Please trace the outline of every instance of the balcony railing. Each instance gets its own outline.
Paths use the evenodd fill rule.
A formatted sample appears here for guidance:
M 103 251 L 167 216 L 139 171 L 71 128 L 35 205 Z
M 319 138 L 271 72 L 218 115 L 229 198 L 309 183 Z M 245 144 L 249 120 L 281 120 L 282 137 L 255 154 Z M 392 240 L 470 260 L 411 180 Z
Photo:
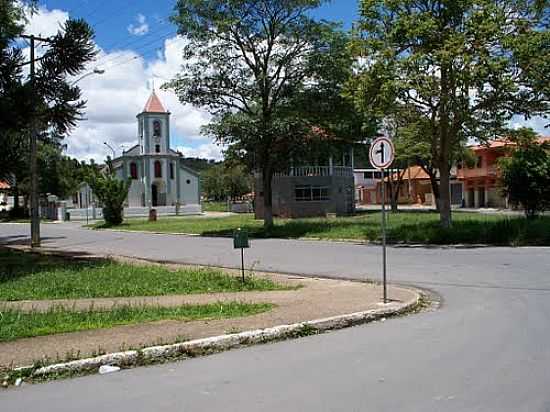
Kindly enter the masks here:
M 275 177 L 303 177 L 326 176 L 332 176 L 353 177 L 353 170 L 351 167 L 337 166 L 329 167 L 331 166 L 303 166 L 299 167 L 295 167 L 291 168 L 286 172 L 279 173 L 275 174 Z

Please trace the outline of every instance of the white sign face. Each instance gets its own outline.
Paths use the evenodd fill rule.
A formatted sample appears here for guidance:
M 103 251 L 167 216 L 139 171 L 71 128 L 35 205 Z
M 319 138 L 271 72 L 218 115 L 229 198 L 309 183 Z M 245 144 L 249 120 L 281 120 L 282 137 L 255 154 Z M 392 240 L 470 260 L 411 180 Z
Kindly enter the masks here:
M 389 138 L 385 137 L 379 137 L 372 143 L 370 148 L 369 155 L 370 161 L 372 166 L 380 170 L 388 168 L 393 162 L 395 157 L 395 151 L 394 146 L 392 142 Z

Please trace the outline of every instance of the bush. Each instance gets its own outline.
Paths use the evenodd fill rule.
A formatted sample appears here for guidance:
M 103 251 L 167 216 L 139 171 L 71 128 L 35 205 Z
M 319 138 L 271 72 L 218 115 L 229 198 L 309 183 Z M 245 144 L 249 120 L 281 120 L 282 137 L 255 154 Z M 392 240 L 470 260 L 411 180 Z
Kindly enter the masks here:
M 118 180 L 114 174 L 110 160 L 107 160 L 107 168 L 104 173 L 100 173 L 90 176 L 89 183 L 95 195 L 103 205 L 103 216 L 107 225 L 114 226 L 120 225 L 123 221 L 123 213 L 124 203 L 128 195 L 128 190 L 130 185 L 130 181 Z
M 533 143 L 523 146 L 517 149 L 510 158 L 506 158 L 502 160 L 501 165 L 503 172 L 502 179 L 505 193 L 512 204 L 522 206 L 528 218 L 534 218 L 539 214 L 550 208 L 550 146 L 547 144 L 540 144 Z

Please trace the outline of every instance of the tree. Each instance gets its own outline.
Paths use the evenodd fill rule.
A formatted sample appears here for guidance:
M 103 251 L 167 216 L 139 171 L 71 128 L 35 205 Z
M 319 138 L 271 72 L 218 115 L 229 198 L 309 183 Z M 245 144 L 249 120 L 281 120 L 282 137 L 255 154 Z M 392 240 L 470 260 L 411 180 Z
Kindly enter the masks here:
M 124 204 L 128 195 L 128 191 L 132 180 L 121 180 L 116 177 L 113 170 L 111 161 L 108 157 L 106 169 L 100 172 L 92 173 L 88 178 L 88 182 L 94 194 L 103 206 L 103 216 L 107 225 L 112 226 L 120 225 L 123 221 L 123 214 Z
M 15 42 L 22 33 L 28 10 L 33 11 L 34 1 L 1 0 L 0 15 L 1 30 L 0 31 L 0 112 L 8 115 L 0 116 L 0 177 L 4 177 L 27 167 L 29 149 L 29 136 L 33 128 L 38 129 L 38 136 L 42 143 L 50 143 L 63 136 L 74 127 L 82 115 L 86 103 L 81 98 L 80 88 L 67 82 L 67 77 L 77 75 L 96 54 L 91 27 L 82 20 L 68 20 L 52 38 L 36 64 L 36 74 L 33 84 L 25 78 L 23 68 L 28 65 L 23 56 L 23 49 L 26 45 Z
M 243 165 L 231 165 L 226 162 L 212 167 L 201 174 L 202 183 L 201 185 L 206 197 L 211 200 L 218 201 L 222 201 L 228 198 L 235 199 L 239 198 L 252 191 L 252 178 Z
M 529 41 L 537 37 L 544 14 L 547 1 L 481 0 L 363 0 L 354 51 L 359 58 L 358 73 L 352 83 L 357 90 L 355 97 L 358 106 L 378 120 L 403 108 L 418 115 L 419 120 L 412 123 L 427 141 L 429 149 L 426 153 L 431 168 L 438 173 L 440 221 L 443 227 L 451 226 L 450 172 L 453 162 L 470 139 L 484 142 L 501 134 L 505 129 L 507 121 L 515 114 L 532 115 L 545 115 L 548 111 L 548 97 L 535 90 L 536 76 L 528 76 L 519 63 L 529 54 L 544 53 L 544 41 Z M 521 48 L 516 39 L 520 35 L 531 47 L 528 54 Z
M 333 25 L 315 20 L 309 14 L 326 0 L 178 0 L 173 20 L 178 26 L 178 32 L 189 40 L 183 51 L 185 63 L 180 74 L 165 86 L 175 90 L 181 102 L 208 108 L 215 120 L 203 131 L 215 137 L 217 141 L 228 146 L 228 155 L 241 160 L 251 169 L 260 172 L 264 195 L 264 223 L 266 227 L 272 226 L 272 178 L 276 172 L 286 169 L 291 161 L 304 149 L 304 140 L 311 134 L 312 125 L 307 118 L 298 114 L 292 101 L 302 91 L 316 86 L 316 75 L 321 71 L 319 67 L 331 60 L 318 57 L 332 53 Z
M 512 204 L 521 205 L 525 212 L 527 218 L 531 219 L 536 217 L 540 213 L 546 210 L 550 209 L 550 144 L 535 144 L 521 145 L 513 152 L 512 156 L 501 160 L 500 165 L 503 173 L 502 178 L 505 193 Z

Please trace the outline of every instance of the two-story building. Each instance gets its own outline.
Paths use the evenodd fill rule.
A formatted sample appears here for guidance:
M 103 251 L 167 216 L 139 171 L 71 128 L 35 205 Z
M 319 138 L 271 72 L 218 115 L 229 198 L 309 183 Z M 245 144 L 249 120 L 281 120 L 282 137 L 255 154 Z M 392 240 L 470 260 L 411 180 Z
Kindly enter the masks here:
M 328 214 L 349 215 L 355 213 L 355 192 L 353 166 L 353 148 L 349 146 L 342 150 L 341 156 L 329 156 L 327 163 L 310 166 L 306 165 L 291 167 L 286 171 L 277 174 L 273 177 L 272 186 L 272 199 L 273 215 L 278 217 L 293 218 L 324 216 Z M 261 177 L 257 175 L 255 179 L 255 214 L 257 219 L 262 219 L 264 214 L 264 196 Z

